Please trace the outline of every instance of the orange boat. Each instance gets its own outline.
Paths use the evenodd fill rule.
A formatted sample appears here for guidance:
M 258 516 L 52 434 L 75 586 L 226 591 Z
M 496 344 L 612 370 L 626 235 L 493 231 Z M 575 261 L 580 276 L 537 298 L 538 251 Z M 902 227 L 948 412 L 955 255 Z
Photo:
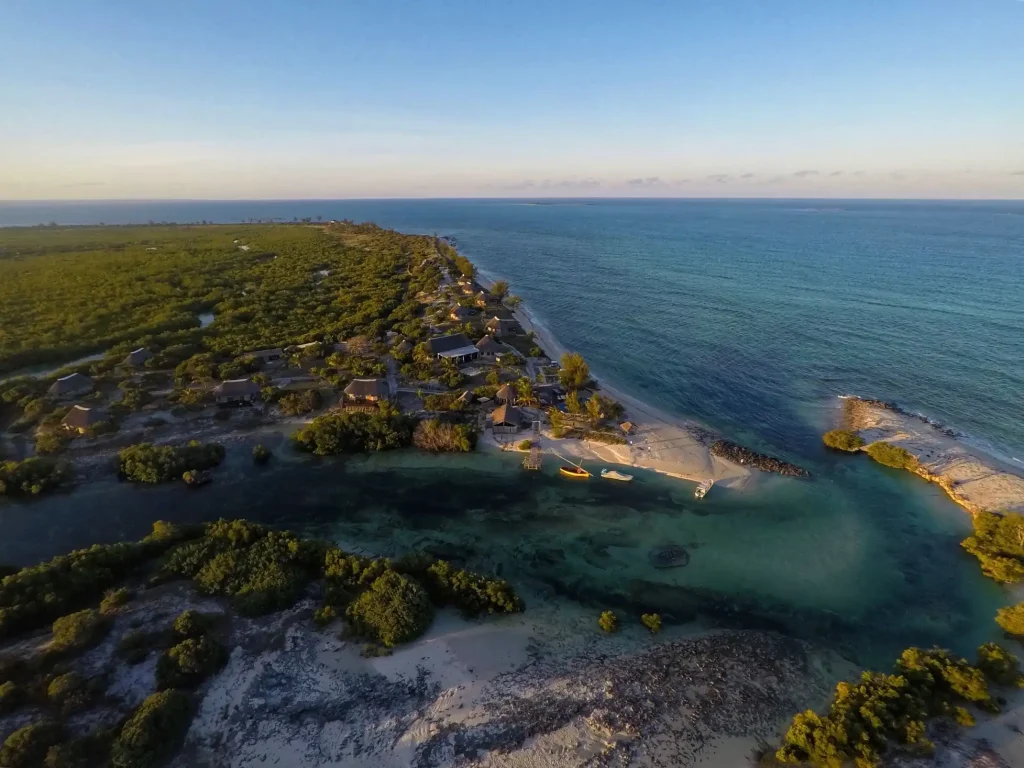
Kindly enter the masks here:
M 568 477 L 582 479 L 589 478 L 591 473 L 580 466 L 570 466 L 562 465 L 558 468 L 561 475 Z

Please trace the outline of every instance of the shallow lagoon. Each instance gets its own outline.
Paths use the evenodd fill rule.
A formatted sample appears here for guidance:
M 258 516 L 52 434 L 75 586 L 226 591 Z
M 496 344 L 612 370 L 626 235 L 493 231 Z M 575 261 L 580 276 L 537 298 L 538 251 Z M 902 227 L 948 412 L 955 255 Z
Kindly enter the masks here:
M 614 607 L 628 614 L 659 609 L 678 621 L 772 628 L 832 647 L 861 664 L 884 664 L 906 645 L 944 644 L 966 654 L 996 634 L 993 612 L 1008 599 L 1000 588 L 983 578 L 975 562 L 958 547 L 970 528 L 969 517 L 933 487 L 910 475 L 888 471 L 860 457 L 838 458 L 820 479 L 799 480 L 759 476 L 743 492 L 716 488 L 700 503 L 692 497 L 693 484 L 640 471 L 631 485 L 561 479 L 551 461 L 541 474 L 521 470 L 518 457 L 499 453 L 435 457 L 408 450 L 370 457 L 319 460 L 295 455 L 282 443 L 270 467 L 253 467 L 246 444 L 233 443 L 214 484 L 197 490 L 178 485 L 142 488 L 107 480 L 28 504 L 0 504 L 0 562 L 25 564 L 94 542 L 140 538 L 157 518 L 189 523 L 223 517 L 245 517 L 340 541 L 346 547 L 395 556 L 417 548 L 508 578 L 534 600 L 560 595 L 594 608 Z M 679 545 L 690 555 L 686 567 L 656 569 L 649 558 L 652 548 Z

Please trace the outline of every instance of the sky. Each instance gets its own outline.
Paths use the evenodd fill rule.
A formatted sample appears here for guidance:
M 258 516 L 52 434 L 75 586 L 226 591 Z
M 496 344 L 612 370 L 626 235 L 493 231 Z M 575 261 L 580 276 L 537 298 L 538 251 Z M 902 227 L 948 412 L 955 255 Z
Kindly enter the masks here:
M 250 199 L 611 196 L 738 197 L 1024 198 L 1024 0 L 523 0 L 324 1 L 236 0 L 0 0 L 0 199 Z

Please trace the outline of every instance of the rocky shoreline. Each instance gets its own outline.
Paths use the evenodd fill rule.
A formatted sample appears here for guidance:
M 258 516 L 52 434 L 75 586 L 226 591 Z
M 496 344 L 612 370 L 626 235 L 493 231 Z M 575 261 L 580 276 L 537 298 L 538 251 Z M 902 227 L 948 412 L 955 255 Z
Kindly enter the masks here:
M 810 473 L 803 468 L 768 455 L 757 453 L 731 441 L 720 439 L 711 444 L 710 450 L 713 455 L 726 459 L 740 465 L 753 467 L 762 471 L 788 476 L 799 477 L 809 477 Z

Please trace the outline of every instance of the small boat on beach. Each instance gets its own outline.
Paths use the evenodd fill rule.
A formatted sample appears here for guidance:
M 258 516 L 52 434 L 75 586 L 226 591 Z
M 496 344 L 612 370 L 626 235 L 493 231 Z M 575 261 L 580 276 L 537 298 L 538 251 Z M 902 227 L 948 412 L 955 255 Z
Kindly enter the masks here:
M 589 478 L 592 474 L 581 466 L 570 466 L 562 465 L 558 468 L 561 475 L 568 477 L 582 479 Z
M 634 479 L 632 475 L 626 473 L 622 473 L 614 470 L 603 469 L 601 472 L 601 477 L 606 479 L 624 482 L 630 482 Z
M 709 479 L 701 482 L 695 490 L 695 498 L 699 499 L 703 499 L 714 484 L 714 480 Z

